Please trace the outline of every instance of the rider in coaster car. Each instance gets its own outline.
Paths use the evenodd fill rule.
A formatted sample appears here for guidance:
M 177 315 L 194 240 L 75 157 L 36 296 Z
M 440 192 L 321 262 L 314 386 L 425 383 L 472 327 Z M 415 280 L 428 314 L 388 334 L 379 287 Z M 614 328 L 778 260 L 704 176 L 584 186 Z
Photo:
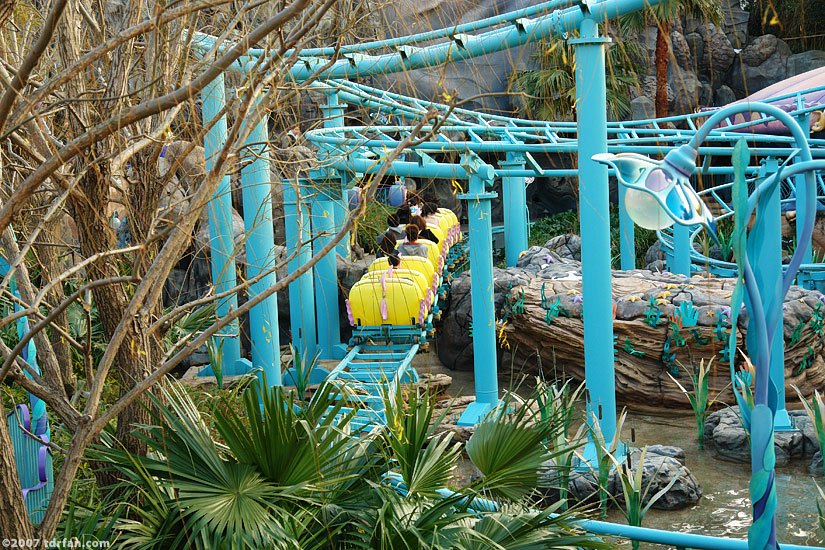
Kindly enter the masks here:
M 421 215 L 421 207 L 422 201 L 420 197 L 417 193 L 413 191 L 408 193 L 407 198 L 407 204 L 410 209 L 411 215 Z
M 438 210 L 435 202 L 431 200 L 429 201 L 425 201 L 422 206 L 422 211 L 421 216 L 425 219 L 426 223 L 431 225 L 438 226 L 439 224 L 439 219 L 437 215 Z
M 424 258 L 428 258 L 428 250 L 425 244 L 417 242 L 419 237 L 419 227 L 411 222 L 405 229 L 406 237 L 404 241 L 398 245 L 398 253 L 402 256 L 419 256 Z
M 387 233 L 393 233 L 397 241 L 402 240 L 405 236 L 405 226 L 409 223 L 410 217 L 410 212 L 409 207 L 405 205 L 399 208 L 395 213 L 391 213 L 387 218 L 387 222 L 388 228 Z M 383 234 L 379 234 L 376 238 L 376 245 L 380 248 L 383 237 Z
M 376 258 L 379 258 L 389 256 L 395 252 L 397 241 L 396 232 L 389 230 L 379 236 L 379 245 L 376 254 Z
M 410 218 L 410 223 L 418 227 L 419 231 L 418 238 L 427 239 L 437 244 L 439 243 L 439 240 L 431 230 L 427 228 L 427 223 L 422 216 L 415 215 Z

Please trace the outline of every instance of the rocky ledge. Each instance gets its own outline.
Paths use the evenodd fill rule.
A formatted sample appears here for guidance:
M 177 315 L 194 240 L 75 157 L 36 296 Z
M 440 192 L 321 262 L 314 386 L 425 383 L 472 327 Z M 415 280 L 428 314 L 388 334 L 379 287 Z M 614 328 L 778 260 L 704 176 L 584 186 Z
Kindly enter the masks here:
M 668 373 L 690 388 L 690 379 L 685 370 L 714 358 L 709 377 L 710 395 L 726 403 L 735 402 L 729 388 L 731 352 L 727 347 L 729 331 L 736 330 L 740 347 L 744 347 L 749 312 L 742 308 L 736 327 L 731 328 L 729 304 L 735 280 L 718 278 L 694 278 L 642 270 L 612 272 L 615 341 L 603 343 L 613 348 L 616 360 L 616 390 L 619 401 L 652 407 L 689 405 Z M 525 372 L 553 377 L 565 376 L 580 381 L 584 379 L 583 340 L 581 265 L 575 258 L 576 243 L 568 241 L 547 243 L 555 248 L 533 247 L 522 256 L 516 268 L 495 269 L 495 302 L 500 323 L 498 333 L 500 354 L 510 354 L 513 359 L 500 357 L 500 369 L 509 371 L 512 366 Z M 825 297 L 817 292 L 792 286 L 784 303 L 784 329 L 787 396 L 795 395 L 791 386 L 796 384 L 806 396 L 825 383 L 825 364 L 823 338 L 825 334 Z M 451 305 L 439 330 L 439 356 L 447 368 L 471 371 L 473 364 L 471 330 L 470 275 L 464 274 L 452 282 Z

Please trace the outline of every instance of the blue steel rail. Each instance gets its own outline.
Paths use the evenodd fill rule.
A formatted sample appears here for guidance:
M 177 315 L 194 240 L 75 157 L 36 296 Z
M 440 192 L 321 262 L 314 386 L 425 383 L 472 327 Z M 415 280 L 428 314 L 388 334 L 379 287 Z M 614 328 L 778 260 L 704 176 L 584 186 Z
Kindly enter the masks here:
M 329 147 L 348 159 L 335 161 L 332 168 L 362 172 L 387 150 L 396 146 L 409 131 L 414 120 L 431 109 L 438 111 L 444 119 L 435 141 L 426 141 L 408 149 L 419 155 L 419 164 L 428 166 L 420 172 L 440 173 L 440 177 L 451 177 L 447 166 L 433 161 L 428 155 L 447 152 L 502 153 L 511 152 L 572 154 L 578 150 L 578 140 L 576 123 L 528 120 L 480 113 L 435 102 L 424 101 L 350 82 L 333 80 L 322 84 L 337 90 L 341 102 L 373 109 L 382 115 L 400 118 L 398 125 L 384 124 L 313 129 L 305 136 L 316 145 Z M 632 152 L 642 154 L 660 154 L 691 139 L 698 127 L 712 111 L 652 120 L 608 123 L 608 151 L 613 152 Z M 772 119 L 763 114 L 755 114 L 750 121 L 736 123 L 728 119 L 725 127 L 716 129 L 706 141 L 711 144 L 700 147 L 700 154 L 710 156 L 730 156 L 734 143 L 743 137 L 757 156 L 787 156 L 793 152 L 793 138 L 785 135 L 756 134 L 747 130 L 764 124 Z M 515 170 L 498 168 L 495 176 L 571 176 L 576 174 L 575 169 L 542 169 L 533 160 L 526 169 Z M 814 157 L 825 157 L 825 139 L 810 139 Z M 820 104 L 795 110 L 789 113 L 797 119 L 823 108 Z M 704 174 L 731 174 L 731 167 L 708 166 L 701 168 Z M 797 97 L 823 88 L 776 97 L 771 102 Z M 444 133 L 457 133 L 465 139 L 450 139 Z M 670 125 L 684 127 L 671 129 Z
M 656 232 L 663 252 L 670 258 L 676 254 L 680 245 L 688 250 L 692 272 L 709 272 L 720 277 L 736 277 L 737 269 L 735 262 L 715 259 L 694 248 L 694 244 L 702 232 L 700 226 L 692 226 L 686 234 L 674 235 L 673 227 Z M 707 204 L 714 205 L 721 213 L 715 216 L 717 223 L 726 220 L 733 221 L 734 211 L 722 195 L 730 193 L 733 183 L 729 182 L 711 187 L 698 193 Z M 825 283 L 825 263 L 805 263 L 800 268 L 802 280 L 821 284 Z M 796 186 L 794 179 L 787 179 L 782 182 L 780 203 L 782 211 L 795 210 Z M 825 180 L 820 172 L 816 178 L 818 192 L 817 199 L 820 211 L 825 203 Z M 754 189 L 756 178 L 748 180 L 749 189 Z M 787 264 L 782 264 L 783 273 L 787 268 Z M 684 239 L 683 243 L 675 243 L 680 238 Z

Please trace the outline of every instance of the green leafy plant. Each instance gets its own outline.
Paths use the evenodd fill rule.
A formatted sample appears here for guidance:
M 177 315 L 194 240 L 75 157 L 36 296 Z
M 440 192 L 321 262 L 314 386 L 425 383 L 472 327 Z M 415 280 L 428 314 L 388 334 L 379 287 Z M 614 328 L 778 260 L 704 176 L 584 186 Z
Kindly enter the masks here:
M 542 246 L 549 240 L 554 237 L 566 234 L 580 234 L 580 228 L 578 214 L 572 210 L 539 219 L 531 227 L 528 242 L 529 246 Z M 657 235 L 654 231 L 635 226 L 634 238 L 637 267 L 644 267 L 644 259 L 648 249 L 657 241 Z M 618 267 L 621 258 L 620 249 L 620 234 L 618 205 L 611 204 L 610 211 L 611 262 L 613 267 Z
M 570 437 L 570 428 L 577 415 L 575 405 L 579 400 L 584 390 L 584 383 L 572 389 L 571 380 L 566 381 L 561 385 L 557 382 L 549 383 L 542 378 L 537 378 L 535 394 L 541 420 L 549 422 L 553 419 L 561 424 L 561 430 L 554 433 L 547 442 L 551 456 L 544 464 L 548 475 L 553 481 L 552 485 L 558 489 L 561 509 L 567 509 L 569 480 L 576 456 L 576 450 L 584 444 L 583 435 L 587 426 L 582 422 L 574 436 Z
M 818 521 L 820 529 L 825 530 L 825 509 L 822 507 L 825 506 L 825 493 L 819 485 L 815 481 L 814 483 L 816 488 L 818 492 L 820 497 L 817 501 Z
M 224 370 L 223 369 L 223 352 L 224 338 L 210 338 L 207 342 L 207 346 L 209 361 L 219 389 L 223 389 Z
M 428 393 L 423 396 L 414 391 L 407 393 L 398 391 L 393 398 L 385 392 L 383 399 L 387 416 L 387 431 L 385 435 L 391 457 L 397 461 L 400 474 L 410 494 L 437 497 L 439 489 L 445 489 L 461 454 L 461 444 L 452 440 L 452 432 L 445 432 L 435 435 L 434 431 L 440 420 L 432 423 L 434 395 Z
M 215 439 L 188 394 L 169 384 L 163 399 L 153 398 L 153 424 L 134 432 L 149 448 L 148 456 L 137 456 L 116 448 L 97 449 L 93 457 L 119 471 L 129 495 L 128 515 L 118 519 L 119 548 L 148 550 L 173 548 L 216 549 L 286 548 L 298 550 L 371 548 L 376 550 L 425 549 L 531 548 L 535 547 L 608 549 L 608 545 L 572 524 L 569 513 L 560 513 L 558 504 L 541 511 L 530 511 L 521 499 L 535 489 L 538 466 L 551 454 L 542 443 L 562 428 L 556 421 L 542 422 L 532 404 L 509 403 L 480 422 L 467 447 L 469 457 L 484 475 L 478 480 L 452 493 L 445 489 L 457 459 L 457 447 L 448 435 L 440 435 L 432 396 L 387 397 L 388 429 L 352 434 L 349 426 L 356 412 L 344 407 L 344 388 L 323 383 L 306 403 L 277 386 L 269 388 L 265 382 L 252 384 L 244 391 L 240 412 L 234 403 L 213 409 L 219 439 Z
M 616 468 L 624 499 L 624 504 L 622 511 L 630 526 L 641 527 L 644 516 L 654 504 L 666 494 L 679 478 L 684 468 L 680 468 L 678 474 L 671 479 L 667 485 L 651 496 L 648 496 L 653 481 L 661 469 L 661 467 L 655 472 L 646 486 L 642 487 L 644 464 L 647 448 L 645 446 L 634 471 L 631 462 L 631 455 L 627 456 L 626 460 L 622 461 L 617 460 L 613 454 L 609 454 L 610 460 Z M 639 540 L 632 540 L 632 546 L 634 550 L 639 549 Z
M 542 246 L 550 239 L 557 236 L 570 233 L 575 234 L 579 234 L 579 222 L 577 213 L 574 211 L 568 211 L 538 219 L 529 229 L 529 235 L 528 244 L 531 246 Z
M 378 201 L 373 201 L 368 203 L 364 215 L 356 223 L 355 232 L 357 244 L 367 253 L 374 253 L 377 249 L 377 236 L 387 230 L 387 218 L 390 213 L 395 211 L 396 209 Z
M 290 349 L 292 357 L 291 364 L 294 371 L 293 380 L 297 393 L 300 399 L 305 400 L 307 396 L 307 391 L 309 384 L 310 374 L 316 366 L 320 355 L 320 351 L 316 350 L 315 354 L 308 362 L 305 356 L 300 353 L 295 347 L 290 344 Z M 290 368 L 288 363 L 287 368 Z
M 523 110 L 524 116 L 541 120 L 572 120 L 576 101 L 574 47 L 564 40 L 551 41 L 543 41 L 538 44 L 538 50 L 533 59 L 537 65 L 536 69 L 517 72 L 513 74 L 511 85 L 514 90 L 526 94 Z M 608 114 L 615 120 L 622 119 L 630 113 L 629 88 L 638 81 L 637 73 L 642 64 L 634 61 L 641 59 L 641 47 L 628 41 L 620 46 L 616 44 L 608 50 L 607 93 Z
M 164 346 L 167 352 L 172 350 L 180 344 L 182 340 L 194 333 L 202 330 L 214 323 L 216 320 L 216 305 L 213 303 L 196 309 L 181 317 L 171 324 L 164 337 Z
M 609 496 L 608 487 L 609 478 L 612 467 L 613 458 L 620 446 L 620 436 L 627 414 L 624 409 L 617 419 L 615 432 L 611 441 L 607 442 L 601 428 L 599 420 L 594 413 L 587 425 L 587 430 L 595 452 L 599 498 L 600 517 L 606 517 Z
M 537 378 L 535 394 L 541 418 L 546 421 L 557 419 L 561 422 L 563 435 L 567 438 L 572 423 L 576 416 L 575 405 L 583 394 L 584 388 L 583 382 L 573 389 L 570 378 L 559 386 L 557 382 L 549 383 L 542 378 Z
M 799 397 L 802 404 L 814 427 L 814 431 L 823 457 L 825 457 L 825 402 L 817 389 L 811 399 L 810 403 L 805 399 L 798 387 L 794 385 L 794 389 Z
M 672 375 L 668 372 L 667 374 L 689 401 L 694 413 L 697 427 L 697 439 L 699 448 L 703 450 L 704 436 L 704 427 L 711 408 L 720 394 L 727 386 L 718 392 L 715 398 L 709 398 L 708 383 L 708 377 L 713 359 L 712 357 L 705 368 L 704 359 L 701 360 L 698 370 L 692 369 L 686 369 L 681 363 L 677 363 L 681 369 L 688 374 L 692 383 L 692 389 L 689 391 Z

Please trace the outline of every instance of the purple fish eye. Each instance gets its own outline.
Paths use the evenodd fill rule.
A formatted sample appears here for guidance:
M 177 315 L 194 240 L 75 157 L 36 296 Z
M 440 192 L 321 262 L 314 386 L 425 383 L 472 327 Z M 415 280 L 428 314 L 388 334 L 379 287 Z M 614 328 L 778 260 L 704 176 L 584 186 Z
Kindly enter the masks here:
M 646 188 L 654 192 L 660 192 L 672 184 L 672 177 L 667 171 L 660 168 L 653 168 L 647 175 L 644 183 Z

